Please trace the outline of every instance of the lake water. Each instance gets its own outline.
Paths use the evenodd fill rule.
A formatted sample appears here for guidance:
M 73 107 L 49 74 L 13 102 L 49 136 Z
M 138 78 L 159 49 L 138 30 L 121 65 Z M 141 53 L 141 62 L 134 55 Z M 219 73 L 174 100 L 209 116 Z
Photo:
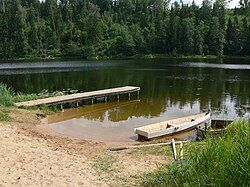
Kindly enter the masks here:
M 85 105 L 77 109 L 70 109 L 60 113 L 50 116 L 48 119 L 52 129 L 60 133 L 79 138 L 118 141 L 129 140 L 134 139 L 133 128 L 166 120 L 199 113 L 199 112 L 211 110 L 213 118 L 228 119 L 234 119 L 244 113 L 240 106 L 245 105 L 249 105 L 250 91 L 250 65 L 245 64 L 241 64 L 237 61 L 224 64 L 197 62 L 186 62 L 185 60 L 175 61 L 166 59 L 162 60 L 134 60 L 112 61 L 81 61 L 49 62 L 0 64 L 0 81 L 12 87 L 16 92 L 31 93 L 40 93 L 43 89 L 47 89 L 51 92 L 59 90 L 76 89 L 82 92 L 122 86 L 126 85 L 141 86 L 140 101 L 135 94 L 132 101 L 128 101 L 128 96 L 124 95 L 119 103 L 114 99 L 107 103 L 100 100 L 96 105 Z

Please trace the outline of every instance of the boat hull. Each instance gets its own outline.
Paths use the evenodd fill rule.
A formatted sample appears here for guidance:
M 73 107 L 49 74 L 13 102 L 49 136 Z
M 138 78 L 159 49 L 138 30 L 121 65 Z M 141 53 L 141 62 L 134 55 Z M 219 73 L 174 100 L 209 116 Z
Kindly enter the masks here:
M 193 121 L 186 122 L 181 124 L 172 126 L 167 128 L 163 128 L 159 130 L 151 131 L 150 132 L 145 130 L 145 127 L 147 128 L 147 126 L 138 128 L 134 129 L 135 134 L 138 134 L 138 136 L 143 138 L 144 139 L 150 139 L 168 135 L 170 135 L 191 129 L 196 127 L 203 128 L 211 126 L 211 115 L 209 114 L 207 114 Z M 168 124 L 168 121 L 164 122 L 164 123 Z M 152 128 L 154 124 L 152 124 L 151 126 Z M 177 118 L 176 120 L 178 120 Z M 173 121 L 172 119 L 171 121 Z

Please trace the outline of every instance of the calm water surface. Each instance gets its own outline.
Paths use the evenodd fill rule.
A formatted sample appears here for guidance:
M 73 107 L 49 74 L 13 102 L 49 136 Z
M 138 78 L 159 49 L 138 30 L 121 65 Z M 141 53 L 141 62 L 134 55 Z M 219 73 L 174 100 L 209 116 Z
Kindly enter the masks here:
M 213 118 L 232 119 L 241 116 L 244 112 L 241 108 L 242 105 L 249 105 L 250 91 L 250 65 L 242 64 L 238 62 L 227 64 L 223 64 L 196 62 L 173 62 L 170 60 L 132 61 L 95 61 L 88 62 L 84 61 L 48 62 L 16 64 L 0 64 L 0 81 L 5 83 L 12 87 L 16 92 L 31 93 L 40 93 L 44 88 L 50 91 L 65 90 L 69 88 L 81 91 L 88 91 L 121 86 L 128 85 L 141 86 L 140 99 L 138 101 L 135 94 L 132 101 L 128 101 L 128 96 L 124 95 L 121 102 L 116 102 L 114 97 L 110 102 L 106 103 L 100 100 L 96 105 L 86 105 L 77 109 L 69 109 L 64 112 L 53 115 L 48 118 L 51 128 L 57 132 L 78 138 L 82 138 L 104 140 L 114 140 L 121 141 L 134 139 L 133 128 L 157 122 L 198 113 L 203 111 L 212 110 Z

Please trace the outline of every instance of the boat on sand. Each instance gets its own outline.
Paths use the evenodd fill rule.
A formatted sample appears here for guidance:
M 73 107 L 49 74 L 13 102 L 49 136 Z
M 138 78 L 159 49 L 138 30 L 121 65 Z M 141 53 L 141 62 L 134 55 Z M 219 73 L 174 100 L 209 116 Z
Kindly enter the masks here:
M 198 114 L 180 118 L 175 119 L 157 123 L 144 126 L 137 128 L 134 129 L 135 134 L 137 134 L 139 138 L 148 139 L 150 139 L 167 135 L 169 135 L 183 131 L 188 130 L 186 129 L 197 128 L 195 127 L 202 128 L 209 127 L 211 124 L 211 114 L 209 113 L 200 113 L 202 114 Z

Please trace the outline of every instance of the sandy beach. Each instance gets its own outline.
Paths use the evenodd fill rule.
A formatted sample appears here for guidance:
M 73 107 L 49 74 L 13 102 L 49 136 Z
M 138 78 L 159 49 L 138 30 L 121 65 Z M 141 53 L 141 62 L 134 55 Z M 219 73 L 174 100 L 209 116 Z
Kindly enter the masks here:
M 68 153 L 64 150 L 58 150 L 48 145 L 47 141 L 40 138 L 24 136 L 20 130 L 12 126 L 5 126 L 1 124 L 0 131 L 0 142 L 1 146 L 0 157 L 0 171 L 1 175 L 0 180 L 0 185 L 5 186 L 106 186 L 105 183 L 98 181 L 97 177 L 92 173 L 90 161 L 83 155 L 71 154 Z
M 135 177 L 144 172 L 152 171 L 157 168 L 160 164 L 165 162 L 168 158 L 161 155 L 142 155 L 142 153 L 135 150 L 130 150 L 119 152 L 109 152 L 108 147 L 117 146 L 119 143 L 105 142 L 97 142 L 73 139 L 55 134 L 46 129 L 41 122 L 41 118 L 37 118 L 35 111 L 17 110 L 16 109 L 8 114 L 16 121 L 0 122 L 0 186 L 123 186 L 125 180 L 127 185 L 132 186 L 138 185 L 134 180 Z M 107 165 L 109 168 L 102 168 Z M 110 160 L 114 160 L 111 164 Z

